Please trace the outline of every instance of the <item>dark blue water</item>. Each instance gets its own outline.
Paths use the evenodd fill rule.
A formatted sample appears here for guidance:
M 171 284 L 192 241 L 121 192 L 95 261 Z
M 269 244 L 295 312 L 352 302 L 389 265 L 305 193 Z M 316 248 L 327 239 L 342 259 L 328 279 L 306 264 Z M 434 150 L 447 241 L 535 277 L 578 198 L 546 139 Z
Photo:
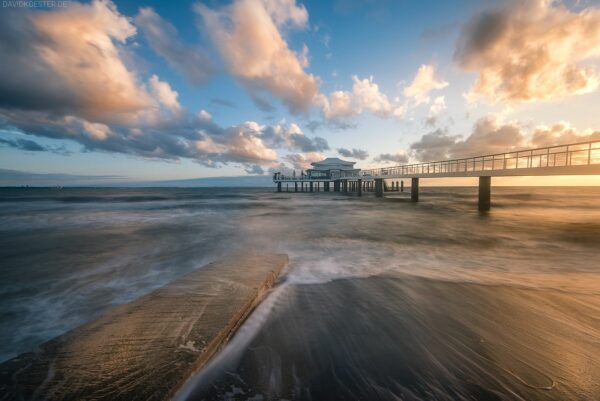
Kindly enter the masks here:
M 475 188 L 424 188 L 418 205 L 408 202 L 407 195 L 396 194 L 381 201 L 370 194 L 361 198 L 331 193 L 307 194 L 277 194 L 265 189 L 0 189 L 0 360 L 34 349 L 41 343 L 98 316 L 115 305 L 127 302 L 235 249 L 254 249 L 289 253 L 291 262 L 280 284 L 208 369 L 195 377 L 181 397 L 195 399 L 247 399 L 534 400 L 600 400 L 600 190 L 595 188 L 493 188 L 493 210 L 488 214 L 477 213 Z

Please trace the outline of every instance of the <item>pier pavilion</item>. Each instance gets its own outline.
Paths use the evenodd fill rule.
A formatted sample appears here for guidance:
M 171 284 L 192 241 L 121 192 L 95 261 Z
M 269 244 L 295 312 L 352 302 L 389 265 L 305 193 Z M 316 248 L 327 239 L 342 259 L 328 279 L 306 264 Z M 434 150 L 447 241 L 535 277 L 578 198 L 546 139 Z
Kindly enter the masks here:
M 277 184 L 277 188 L 278 192 L 282 192 L 283 184 L 286 184 L 286 191 L 289 191 L 289 184 L 294 183 L 293 192 L 318 192 L 322 190 L 327 192 L 331 190 L 331 184 L 333 181 L 333 191 L 342 192 L 357 192 L 361 195 L 363 190 L 368 190 L 373 188 L 373 180 L 368 180 L 364 181 L 361 176 L 361 170 L 354 167 L 356 162 L 347 161 L 334 157 L 311 163 L 312 168 L 307 170 L 299 175 L 286 176 L 280 173 L 275 173 L 273 179 Z
M 314 162 L 310 164 L 314 167 L 307 170 L 308 179 L 317 180 L 321 179 L 334 180 L 344 177 L 344 178 L 359 177 L 360 169 L 354 168 L 355 162 L 345 161 L 338 158 L 327 158 L 319 162 Z
M 355 192 L 360 196 L 363 191 L 374 191 L 377 197 L 383 197 L 388 188 L 387 183 L 391 181 L 393 190 L 404 191 L 404 184 L 400 179 L 411 179 L 411 200 L 416 203 L 419 198 L 419 178 L 479 177 L 479 186 L 478 207 L 480 211 L 488 211 L 491 206 L 491 177 L 522 176 L 600 175 L 600 141 L 591 141 L 524 150 L 514 150 L 503 153 L 464 158 L 364 170 L 354 168 L 354 162 L 349 162 L 334 158 L 328 158 L 320 162 L 312 163 L 313 169 L 309 169 L 306 175 L 288 177 L 280 173 L 274 173 L 273 180 L 277 185 L 278 192 L 282 192 L 282 184 L 286 182 L 286 189 L 289 190 L 289 183 L 294 182 L 294 191 L 298 192 L 300 183 L 300 191 L 319 191 L 322 183 L 325 191 L 330 191 L 330 182 L 334 183 L 333 191 L 346 192 Z

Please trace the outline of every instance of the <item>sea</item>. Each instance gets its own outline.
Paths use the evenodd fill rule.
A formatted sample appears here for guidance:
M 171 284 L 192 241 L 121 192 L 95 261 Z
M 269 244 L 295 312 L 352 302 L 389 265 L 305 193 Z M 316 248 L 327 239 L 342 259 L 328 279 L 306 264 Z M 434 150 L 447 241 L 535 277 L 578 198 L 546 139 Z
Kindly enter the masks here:
M 231 252 L 248 250 L 289 254 L 290 261 L 277 284 L 224 349 L 184 387 L 176 399 L 205 400 L 600 400 L 600 187 L 492 187 L 492 211 L 478 213 L 476 187 L 422 187 L 419 203 L 410 203 L 410 193 L 391 192 L 381 199 L 368 192 L 361 196 L 331 192 L 307 193 L 277 193 L 271 188 L 0 188 L 0 362 L 36 348 L 43 343 Z

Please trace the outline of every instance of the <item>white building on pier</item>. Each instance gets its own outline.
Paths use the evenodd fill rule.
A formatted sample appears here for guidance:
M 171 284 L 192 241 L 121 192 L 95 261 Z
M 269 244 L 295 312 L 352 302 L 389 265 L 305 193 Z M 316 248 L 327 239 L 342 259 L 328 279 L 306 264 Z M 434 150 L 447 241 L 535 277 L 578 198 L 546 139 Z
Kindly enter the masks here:
M 355 162 L 345 161 L 338 158 L 327 158 L 321 161 L 311 163 L 313 168 L 307 170 L 308 179 L 318 180 L 319 179 L 332 180 L 349 177 L 358 177 L 359 175 L 360 169 L 354 168 Z

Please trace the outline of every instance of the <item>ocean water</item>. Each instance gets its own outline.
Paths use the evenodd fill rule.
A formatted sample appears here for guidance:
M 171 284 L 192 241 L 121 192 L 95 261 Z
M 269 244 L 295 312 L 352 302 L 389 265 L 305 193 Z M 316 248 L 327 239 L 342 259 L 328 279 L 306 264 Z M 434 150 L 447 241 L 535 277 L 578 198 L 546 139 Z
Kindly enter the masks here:
M 482 214 L 476 211 L 476 188 L 422 188 L 418 205 L 408 201 L 409 194 L 396 193 L 384 199 L 332 193 L 277 193 L 266 189 L 0 189 L 0 361 L 34 349 L 47 340 L 96 317 L 112 307 L 134 299 L 232 251 L 249 249 L 288 253 L 291 261 L 277 286 L 242 327 L 229 345 L 180 392 L 178 399 L 421 400 L 600 400 L 600 188 L 493 188 L 491 212 Z

